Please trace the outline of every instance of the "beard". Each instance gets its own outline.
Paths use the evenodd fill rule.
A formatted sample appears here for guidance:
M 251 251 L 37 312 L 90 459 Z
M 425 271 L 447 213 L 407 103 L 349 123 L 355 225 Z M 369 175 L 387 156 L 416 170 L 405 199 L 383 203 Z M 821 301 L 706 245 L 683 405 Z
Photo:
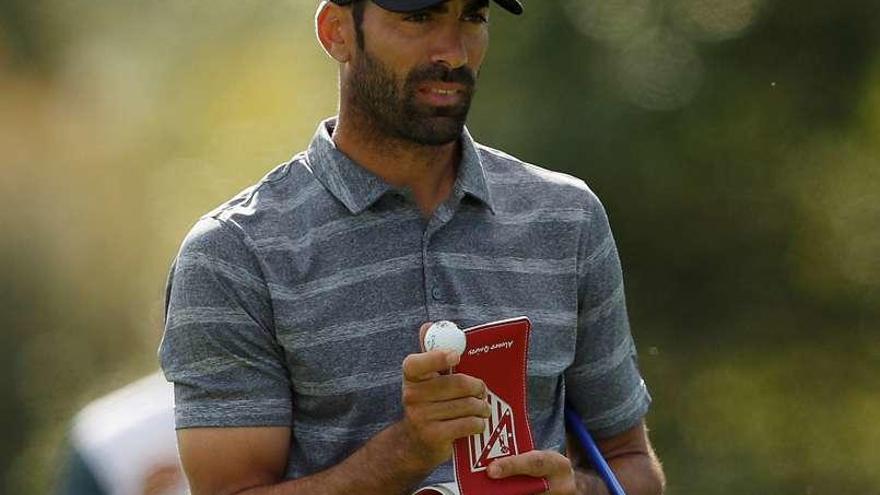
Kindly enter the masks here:
M 363 131 L 427 146 L 440 146 L 456 141 L 463 131 L 475 89 L 476 76 L 472 70 L 466 67 L 452 69 L 440 64 L 418 66 L 409 72 L 403 81 L 399 81 L 391 69 L 378 60 L 368 54 L 366 50 L 361 50 L 361 56 L 355 64 L 348 82 L 349 102 L 370 128 Z M 458 104 L 440 107 L 419 101 L 419 85 L 428 82 L 458 83 L 466 87 Z

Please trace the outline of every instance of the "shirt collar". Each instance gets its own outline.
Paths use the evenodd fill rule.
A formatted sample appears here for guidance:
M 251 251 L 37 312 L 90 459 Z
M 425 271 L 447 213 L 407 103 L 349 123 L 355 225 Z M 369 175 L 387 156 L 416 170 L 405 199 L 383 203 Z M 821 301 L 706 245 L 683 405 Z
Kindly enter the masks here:
M 354 214 L 359 214 L 376 202 L 382 195 L 394 188 L 380 177 L 359 165 L 338 149 L 332 139 L 332 133 L 336 123 L 336 118 L 330 118 L 320 123 L 307 151 L 307 161 L 309 168 L 322 185 Z M 462 157 L 453 194 L 473 196 L 494 211 L 485 171 L 475 143 L 465 127 L 461 135 Z

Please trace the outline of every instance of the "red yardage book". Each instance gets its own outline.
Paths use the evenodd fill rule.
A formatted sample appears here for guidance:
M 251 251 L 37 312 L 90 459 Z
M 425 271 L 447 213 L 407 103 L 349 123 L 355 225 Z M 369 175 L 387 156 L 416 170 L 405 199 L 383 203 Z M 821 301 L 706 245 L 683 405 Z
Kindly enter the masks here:
M 461 495 L 531 495 L 543 493 L 550 489 L 546 479 L 523 476 L 518 476 L 497 480 L 490 479 L 485 470 L 494 460 L 531 451 L 534 447 L 527 411 L 527 364 L 531 324 L 527 316 L 488 323 L 465 329 L 467 346 L 453 372 L 466 374 L 481 379 L 486 383 L 492 414 L 482 434 L 456 440 L 454 444 L 454 462 L 458 488 Z

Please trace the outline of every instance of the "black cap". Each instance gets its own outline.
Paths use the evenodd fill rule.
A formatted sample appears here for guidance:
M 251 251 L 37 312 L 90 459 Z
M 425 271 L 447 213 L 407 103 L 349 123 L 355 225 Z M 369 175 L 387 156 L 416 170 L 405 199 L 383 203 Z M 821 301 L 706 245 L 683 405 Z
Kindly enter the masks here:
M 384 9 L 396 12 L 411 12 L 420 10 L 442 2 L 443 0 L 370 0 Z M 509 11 L 518 15 L 523 13 L 523 7 L 519 0 L 493 0 L 499 5 Z M 334 3 L 341 5 L 351 4 L 353 0 L 330 0 Z

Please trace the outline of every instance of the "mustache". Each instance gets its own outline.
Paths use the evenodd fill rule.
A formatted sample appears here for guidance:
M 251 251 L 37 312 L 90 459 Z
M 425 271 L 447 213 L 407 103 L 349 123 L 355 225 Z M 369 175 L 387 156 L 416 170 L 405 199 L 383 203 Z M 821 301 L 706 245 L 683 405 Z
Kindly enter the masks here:
M 469 68 L 464 66 L 455 69 L 451 69 L 445 65 L 437 64 L 433 64 L 416 68 L 411 72 L 407 78 L 408 85 L 414 85 L 425 82 L 437 81 L 441 82 L 462 84 L 470 89 L 476 85 L 477 74 Z

